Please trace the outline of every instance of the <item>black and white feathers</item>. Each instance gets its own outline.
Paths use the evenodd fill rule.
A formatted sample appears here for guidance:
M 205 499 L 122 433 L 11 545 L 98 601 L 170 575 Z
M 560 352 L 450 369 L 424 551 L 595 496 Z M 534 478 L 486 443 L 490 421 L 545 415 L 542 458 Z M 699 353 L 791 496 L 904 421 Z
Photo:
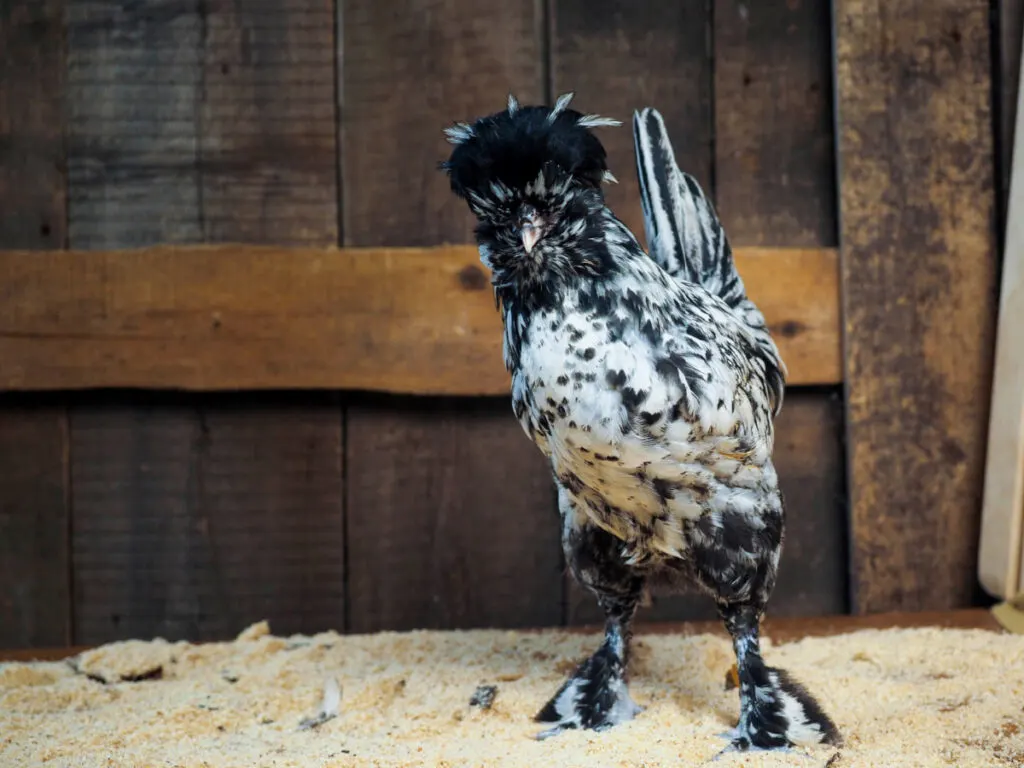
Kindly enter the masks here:
M 469 124 L 459 123 L 445 132 L 455 147 L 442 168 L 447 172 L 453 192 L 466 200 L 478 220 L 476 233 L 483 263 L 490 268 L 498 301 L 519 302 L 527 312 L 541 304 L 550 304 L 567 280 L 582 273 L 597 277 L 611 269 L 610 255 L 600 248 L 577 248 L 576 244 L 599 240 L 603 235 L 595 215 L 604 208 L 602 184 L 614 180 L 607 167 L 605 150 L 590 128 L 619 123 L 596 115 L 584 115 L 568 107 L 571 95 L 560 98 L 553 109 L 532 106 L 522 107 L 510 97 L 508 109 Z
M 568 109 L 569 95 L 552 107 L 520 107 L 512 98 L 506 110 L 447 131 L 454 148 L 443 169 L 477 218 L 476 234 L 482 260 L 490 269 L 503 320 L 505 362 L 512 375 L 512 407 L 525 431 L 549 459 L 559 493 L 563 547 L 574 576 L 594 594 L 607 616 L 605 643 L 544 706 L 538 718 L 552 724 L 547 735 L 569 727 L 605 728 L 639 713 L 624 684 L 631 620 L 642 592 L 651 584 L 697 584 L 716 600 L 737 645 L 743 709 L 735 746 L 783 746 L 799 739 L 830 738 L 834 728 L 809 696 L 760 661 L 756 628 L 775 581 L 784 530 L 783 503 L 773 462 L 774 418 L 782 403 L 785 369 L 759 311 L 747 298 L 718 217 L 695 181 L 677 168 L 661 117 L 651 109 L 634 116 L 634 131 L 651 255 L 605 204 L 601 183 L 608 180 L 605 151 L 591 129 L 615 122 Z
M 774 413 L 781 409 L 786 368 L 772 340 L 762 313 L 748 297 L 742 280 L 736 269 L 730 244 L 713 206 L 695 178 L 679 169 L 663 118 L 655 109 L 646 108 L 634 114 L 633 129 L 637 171 L 644 215 L 645 233 L 651 257 L 674 277 L 702 286 L 729 305 L 751 330 L 765 354 L 772 358 L 781 376 L 773 383 L 776 387 Z
M 458 123 L 446 130 L 446 135 L 455 148 L 443 168 L 448 171 L 453 192 L 468 199 L 471 207 L 479 200 L 490 206 L 503 202 L 509 190 L 527 188 L 545 168 L 573 177 L 580 183 L 596 188 L 609 179 L 604 146 L 588 129 L 601 126 L 619 126 L 621 122 L 595 115 L 584 115 L 570 108 L 571 93 L 559 98 L 554 108 L 531 106 L 523 107 L 511 96 L 507 109 L 476 121 L 472 124 Z
M 683 551 L 683 524 L 693 493 L 676 494 L 690 479 L 678 477 L 679 467 L 701 455 L 710 492 L 716 479 L 753 483 L 752 474 L 771 471 L 772 415 L 781 401 L 782 367 L 775 346 L 718 295 L 669 271 L 645 254 L 634 236 L 606 207 L 597 178 L 606 171 L 603 149 L 580 113 L 569 110 L 561 100 L 553 112 L 539 107 L 515 107 L 458 129 L 456 146 L 446 166 L 454 190 L 465 197 L 478 218 L 477 234 L 482 260 L 490 269 L 504 317 L 505 357 L 513 379 L 513 406 L 525 429 L 551 457 L 559 480 L 592 502 L 586 506 L 598 524 L 624 537 L 635 558 L 653 557 L 651 546 L 675 553 Z M 521 242 L 522 209 L 536 210 L 546 232 L 528 253 Z M 586 455 L 588 449 L 618 459 L 601 465 Z

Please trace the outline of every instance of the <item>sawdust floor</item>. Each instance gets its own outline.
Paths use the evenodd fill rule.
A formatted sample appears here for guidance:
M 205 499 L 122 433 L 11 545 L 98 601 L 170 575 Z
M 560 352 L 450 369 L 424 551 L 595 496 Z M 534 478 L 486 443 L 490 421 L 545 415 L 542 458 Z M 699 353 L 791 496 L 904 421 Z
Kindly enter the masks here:
M 530 719 L 580 658 L 597 645 L 596 636 L 499 632 L 424 633 L 277 638 L 257 624 L 232 643 L 196 645 L 136 641 L 102 647 L 70 662 L 0 665 L 0 766 L 172 766 L 213 768 L 275 766 L 685 766 L 705 764 L 725 746 L 718 734 L 734 723 L 738 708 L 736 693 L 724 685 L 733 657 L 726 639 L 713 636 L 640 636 L 631 673 L 633 696 L 647 710 L 634 721 L 602 734 L 571 732 L 541 743 L 531 738 L 540 728 Z M 766 647 L 767 663 L 787 668 L 819 696 L 846 736 L 843 748 L 816 748 L 793 754 L 730 754 L 713 766 L 885 766 L 1024 766 L 1024 636 L 969 630 L 874 630 Z M 497 686 L 490 709 L 469 704 L 481 684 Z M 312 728 L 307 720 L 325 704 L 339 713 Z

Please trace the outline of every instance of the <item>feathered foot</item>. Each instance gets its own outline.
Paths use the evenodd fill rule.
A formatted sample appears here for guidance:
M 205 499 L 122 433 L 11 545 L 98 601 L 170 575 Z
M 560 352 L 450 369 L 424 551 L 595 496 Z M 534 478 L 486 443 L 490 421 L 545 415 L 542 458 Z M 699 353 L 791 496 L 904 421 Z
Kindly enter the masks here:
M 722 611 L 726 624 L 733 638 L 739 669 L 740 716 L 738 725 L 731 735 L 732 749 L 744 751 L 754 748 L 767 749 L 780 749 L 799 745 L 822 744 L 840 745 L 841 738 L 835 725 L 812 695 L 783 670 L 765 666 L 760 654 L 756 612 L 749 606 L 725 606 Z
M 794 746 L 824 743 L 838 745 L 840 740 L 837 728 L 815 699 L 799 684 L 792 680 L 784 670 L 762 667 L 764 673 L 759 683 L 753 683 L 746 693 L 741 687 L 741 711 L 739 724 L 728 736 L 731 741 L 731 749 L 743 751 L 754 749 L 783 749 Z
M 643 710 L 630 697 L 625 677 L 624 643 L 617 627 L 610 627 L 606 632 L 606 639 L 600 649 L 578 667 L 574 673 L 535 717 L 536 722 L 551 723 L 551 727 L 537 735 L 538 740 L 548 738 L 569 729 L 588 729 L 600 731 L 629 720 Z

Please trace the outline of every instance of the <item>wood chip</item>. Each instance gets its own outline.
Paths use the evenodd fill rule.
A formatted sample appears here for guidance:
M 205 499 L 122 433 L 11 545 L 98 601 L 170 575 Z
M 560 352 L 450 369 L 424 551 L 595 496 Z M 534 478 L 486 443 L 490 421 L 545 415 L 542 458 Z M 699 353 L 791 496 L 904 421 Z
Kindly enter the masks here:
M 534 716 L 565 679 L 557 660 L 586 658 L 601 642 L 597 635 L 557 632 L 474 631 L 394 633 L 342 636 L 327 632 L 299 647 L 275 636 L 185 647 L 166 668 L 162 681 L 100 685 L 58 663 L 6 664 L 0 678 L 0 765 L 73 765 L 77 768 L 161 764 L 190 768 L 223 768 L 274 763 L 277 768 L 306 768 L 312 765 L 463 766 L 672 766 L 705 764 L 724 748 L 721 733 L 736 725 L 737 690 L 723 691 L 723 671 L 734 662 L 730 642 L 722 636 L 643 635 L 643 655 L 630 671 L 631 694 L 644 710 L 635 720 L 601 733 L 573 732 L 536 742 Z M 977 630 L 913 629 L 871 631 L 764 647 L 766 663 L 785 669 L 814 693 L 836 721 L 846 741 L 840 758 L 835 748 L 810 748 L 791 753 L 724 754 L 715 768 L 779 768 L 796 765 L 869 768 L 931 768 L 948 765 L 967 768 L 1024 765 L 1024 636 Z M 159 642 L 110 645 L 92 652 L 91 660 L 106 671 L 140 670 L 139 660 L 167 655 L 174 646 Z M 466 705 L 471 692 L 509 675 L 521 675 L 514 684 L 502 685 L 485 718 Z M 234 685 L 221 678 L 224 669 L 243 673 Z M 310 715 L 312 690 L 322 691 L 318 708 Z M 322 739 L 311 735 L 318 727 L 331 729 Z

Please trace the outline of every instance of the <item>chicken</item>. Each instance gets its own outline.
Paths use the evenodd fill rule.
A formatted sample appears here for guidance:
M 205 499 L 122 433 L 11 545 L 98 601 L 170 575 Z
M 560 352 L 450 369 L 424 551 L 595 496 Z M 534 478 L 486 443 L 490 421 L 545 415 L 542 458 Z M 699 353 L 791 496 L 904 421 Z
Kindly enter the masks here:
M 563 550 L 573 576 L 595 597 L 606 618 L 603 643 L 566 681 L 536 717 L 548 726 L 541 738 L 572 728 L 603 730 L 642 712 L 629 696 L 627 675 L 631 626 L 640 599 L 651 586 L 672 590 L 695 585 L 713 598 L 733 641 L 738 664 L 740 716 L 728 749 L 783 748 L 802 743 L 838 742 L 837 729 L 812 696 L 782 670 L 766 667 L 759 649 L 759 624 L 776 579 L 784 532 L 783 501 L 772 460 L 774 419 L 782 404 L 786 371 L 760 311 L 747 297 L 717 215 L 695 180 L 677 168 L 661 116 L 651 108 L 634 115 L 636 154 L 650 255 L 605 204 L 602 184 L 613 181 L 603 146 L 592 129 L 621 123 L 570 109 L 568 93 L 552 107 L 522 106 L 510 95 L 506 110 L 446 129 L 453 152 L 442 165 L 454 193 L 465 200 L 475 217 L 480 259 L 489 268 L 504 327 L 504 361 L 510 373 L 513 411 L 527 434 L 549 460 L 557 488 Z

